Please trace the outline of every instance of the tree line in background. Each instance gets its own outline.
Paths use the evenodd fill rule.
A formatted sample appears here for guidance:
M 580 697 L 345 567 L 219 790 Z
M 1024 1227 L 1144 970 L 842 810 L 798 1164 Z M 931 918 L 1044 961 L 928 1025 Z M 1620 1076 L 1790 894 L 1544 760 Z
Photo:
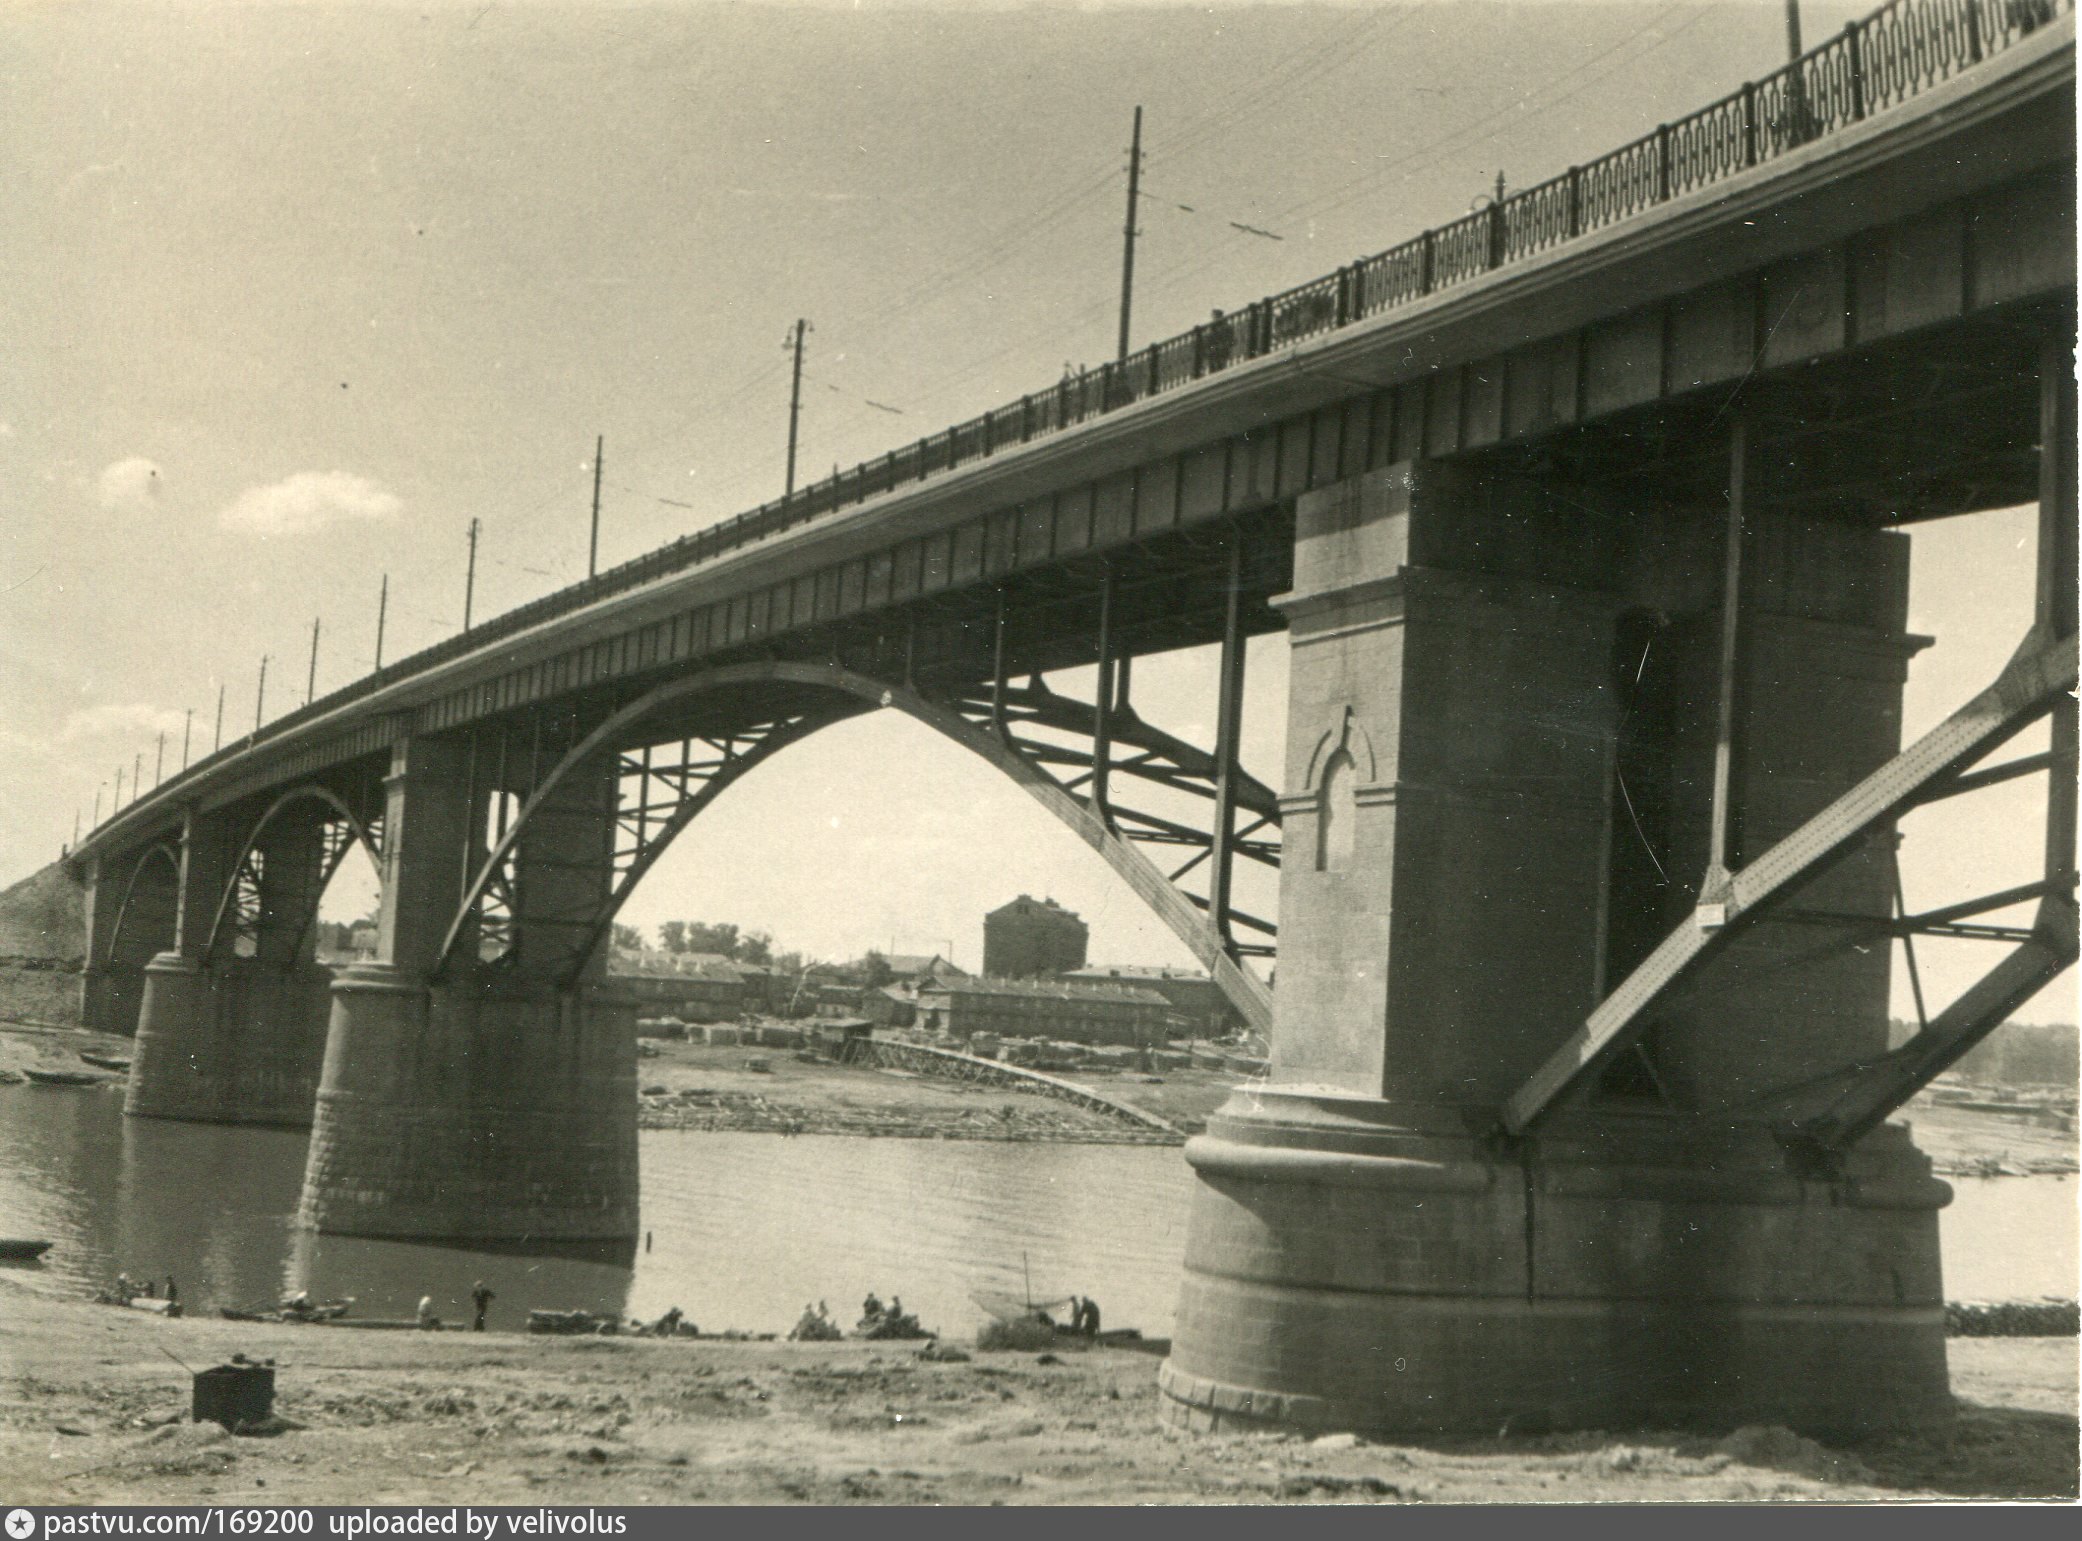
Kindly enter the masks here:
M 886 955 L 873 949 L 851 963 L 834 965 L 796 951 L 776 951 L 773 937 L 768 932 L 742 929 L 736 924 L 673 920 L 659 924 L 657 949 L 671 956 L 706 955 L 767 967 L 783 974 L 801 974 L 810 969 L 826 969 L 845 974 L 870 989 L 886 985 L 895 977 Z M 617 922 L 613 929 L 615 950 L 639 954 L 652 948 L 641 928 Z

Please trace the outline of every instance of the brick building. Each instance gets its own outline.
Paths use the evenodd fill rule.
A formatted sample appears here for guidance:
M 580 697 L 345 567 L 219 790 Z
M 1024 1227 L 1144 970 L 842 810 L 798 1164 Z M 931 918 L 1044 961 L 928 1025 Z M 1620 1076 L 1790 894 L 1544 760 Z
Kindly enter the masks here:
M 1235 1033 L 1245 1025 L 1241 1013 L 1207 974 L 1191 969 L 1130 965 L 1093 965 L 1064 973 L 1061 978 L 1078 983 L 1116 983 L 1154 992 L 1169 1001 L 1175 1015 L 1185 1020 L 1191 1036 L 1219 1038 Z
M 1084 967 L 1087 958 L 1088 928 L 1076 914 L 1048 899 L 1037 900 L 1025 894 L 985 916 L 983 977 L 995 979 L 1042 978 Z
M 982 1033 L 1001 1038 L 1042 1038 L 1086 1044 L 1161 1044 L 1170 1036 L 1177 1020 L 1165 998 L 1153 991 L 1125 985 L 1046 980 L 973 978 L 935 982 L 921 988 L 917 1000 L 921 1027 L 961 1041 Z

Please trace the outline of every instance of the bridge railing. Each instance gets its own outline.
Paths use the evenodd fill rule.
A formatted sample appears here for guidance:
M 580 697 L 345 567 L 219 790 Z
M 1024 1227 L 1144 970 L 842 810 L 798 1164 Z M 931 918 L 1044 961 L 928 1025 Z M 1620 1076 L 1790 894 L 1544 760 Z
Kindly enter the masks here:
M 1625 146 L 1371 257 L 1216 318 L 1095 370 L 1069 372 L 1055 385 L 672 542 L 583 581 L 521 605 L 278 718 L 252 737 L 192 765 L 176 782 L 204 771 L 260 738 L 274 737 L 389 683 L 459 657 L 597 600 L 708 561 L 836 511 L 1191 383 L 1251 358 L 1404 306 L 1772 160 L 1939 85 L 2073 11 L 2076 0 L 1893 0 L 1787 65 Z

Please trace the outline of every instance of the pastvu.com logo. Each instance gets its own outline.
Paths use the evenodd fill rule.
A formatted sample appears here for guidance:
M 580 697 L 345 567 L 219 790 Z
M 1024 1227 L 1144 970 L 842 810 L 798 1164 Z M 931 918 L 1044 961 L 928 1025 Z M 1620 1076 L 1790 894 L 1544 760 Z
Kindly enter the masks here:
M 29 1541 L 38 1528 L 35 1515 L 27 1509 L 18 1507 L 9 1511 L 4 1522 L 6 1535 L 10 1541 Z

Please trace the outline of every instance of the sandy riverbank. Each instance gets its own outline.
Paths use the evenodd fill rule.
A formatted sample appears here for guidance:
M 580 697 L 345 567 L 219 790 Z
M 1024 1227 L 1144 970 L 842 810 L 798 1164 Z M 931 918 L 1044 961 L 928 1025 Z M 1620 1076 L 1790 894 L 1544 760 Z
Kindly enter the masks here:
M 639 1061 L 640 1119 L 645 1127 L 950 1139 L 1144 1143 L 1165 1138 L 1115 1118 L 1030 1093 L 799 1058 L 793 1051 L 700 1045 L 672 1040 L 644 1040 L 652 1049 Z M 1901 1112 L 1941 1176 L 2076 1172 L 2076 1135 L 2019 1117 L 1934 1103 L 1927 1096 L 1915 1099 Z M 1227 1098 L 1236 1077 L 1226 1071 L 1174 1070 L 1160 1076 L 1084 1071 L 1065 1076 L 1157 1115 L 1189 1135 Z M 33 1066 L 82 1070 L 78 1050 L 129 1055 L 132 1040 L 73 1029 L 0 1024 L 0 1073 Z
M 978 1354 L 962 1364 L 920 1361 L 914 1345 L 743 1343 L 362 1332 L 202 1320 L 165 1322 L 117 1309 L 37 1297 L 0 1275 L 0 1488 L 12 1502 L 425 1503 L 947 1502 L 1032 1504 L 1130 1502 L 1896 1499 L 1937 1496 L 2076 1496 L 2076 1344 L 2070 1339 L 1955 1341 L 1950 1349 L 1960 1418 L 1946 1435 L 1874 1439 L 1832 1450 L 1777 1429 L 1715 1435 L 1636 1432 L 1388 1445 L 1252 1434 L 1209 1439 L 1171 1434 L 1156 1422 L 1155 1353 L 1118 1350 Z M 166 1354 L 200 1367 L 237 1352 L 278 1360 L 278 1413 L 301 1426 L 271 1438 L 226 1438 L 212 1425 L 152 1424 L 186 1412 L 189 1379 Z

